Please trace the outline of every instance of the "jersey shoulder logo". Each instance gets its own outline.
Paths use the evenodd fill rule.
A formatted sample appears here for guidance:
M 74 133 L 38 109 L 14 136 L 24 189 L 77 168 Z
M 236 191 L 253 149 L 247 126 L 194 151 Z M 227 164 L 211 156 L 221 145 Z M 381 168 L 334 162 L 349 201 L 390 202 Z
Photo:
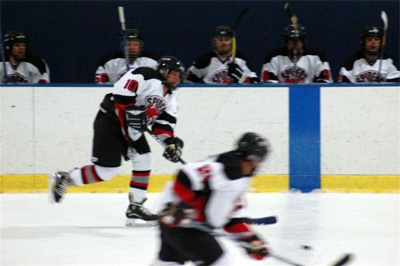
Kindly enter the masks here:
M 225 69 L 215 72 L 212 76 L 211 79 L 213 83 L 222 83 L 227 84 L 232 83 L 232 81 L 230 77 L 228 75 L 228 71 Z
M 14 73 L 10 75 L 7 75 L 6 80 L 5 78 L 5 83 L 29 83 L 29 80 L 25 77 L 21 75 L 18 73 Z
M 363 72 L 362 72 L 357 75 L 356 76 L 356 82 L 361 83 L 370 83 L 384 81 L 384 77 L 377 71 L 372 70 L 368 70 Z
M 296 67 L 292 66 L 290 66 L 286 68 L 281 72 L 281 76 L 283 80 L 282 82 L 285 83 L 305 83 L 308 77 L 308 75 L 305 69 L 301 67 L 297 66 Z

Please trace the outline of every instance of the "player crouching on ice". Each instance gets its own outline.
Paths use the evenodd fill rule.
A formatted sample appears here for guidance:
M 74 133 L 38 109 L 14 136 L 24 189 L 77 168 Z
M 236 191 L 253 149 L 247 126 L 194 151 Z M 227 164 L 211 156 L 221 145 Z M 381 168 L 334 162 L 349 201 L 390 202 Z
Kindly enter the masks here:
M 160 200 L 164 203 L 163 210 L 160 214 L 161 246 L 157 259 L 153 265 L 176 265 L 191 261 L 197 265 L 232 265 L 233 261 L 222 249 L 213 235 L 208 232 L 196 229 L 196 225 L 207 226 L 210 230 L 222 228 L 239 240 L 244 242 L 243 246 L 251 257 L 258 260 L 265 258 L 269 253 L 265 243 L 245 220 L 245 208 L 242 197 L 250 185 L 251 177 L 259 166 L 266 158 L 269 151 L 269 146 L 264 138 L 254 133 L 250 132 L 243 135 L 239 140 L 235 150 L 212 156 L 202 161 L 186 164 L 178 173 L 175 181 L 168 184 Z
M 127 160 L 131 160 L 133 168 L 129 196 L 130 203 L 126 212 L 127 220 L 126 225 L 131 227 L 137 219 L 145 220 L 148 225 L 156 225 L 158 217 L 143 206 L 146 196 L 152 165 L 152 155 L 144 133 L 151 130 L 151 134 L 155 134 L 168 145 L 163 155 L 167 159 L 174 162 L 179 162 L 183 141 L 174 135 L 174 129 L 177 120 L 178 102 L 173 92 L 181 81 L 185 70 L 181 61 L 171 56 L 164 56 L 159 59 L 157 70 L 145 66 L 126 73 L 113 87 L 113 92 L 106 95 L 103 100 L 94 122 L 94 133 L 92 155 L 93 164 L 74 169 L 69 172 L 56 172 L 50 176 L 50 201 L 60 203 L 64 196 L 69 186 L 83 186 L 108 180 L 115 176 L 120 165 L 122 156 Z

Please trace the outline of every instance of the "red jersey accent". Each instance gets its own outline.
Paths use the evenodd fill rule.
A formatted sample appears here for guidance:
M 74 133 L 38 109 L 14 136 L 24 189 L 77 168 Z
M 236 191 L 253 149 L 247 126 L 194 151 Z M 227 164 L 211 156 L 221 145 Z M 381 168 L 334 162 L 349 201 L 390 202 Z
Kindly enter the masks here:
M 170 136 L 168 137 L 172 137 L 174 136 L 173 132 L 168 131 L 166 130 L 155 128 L 154 127 L 153 132 L 156 135 L 162 135 L 164 134 Z
M 148 183 L 142 183 L 131 181 L 130 184 L 131 186 L 142 187 L 142 188 L 146 188 L 148 187 Z
M 137 177 L 148 177 L 150 175 L 150 171 L 142 172 L 140 172 L 132 171 L 132 176 Z

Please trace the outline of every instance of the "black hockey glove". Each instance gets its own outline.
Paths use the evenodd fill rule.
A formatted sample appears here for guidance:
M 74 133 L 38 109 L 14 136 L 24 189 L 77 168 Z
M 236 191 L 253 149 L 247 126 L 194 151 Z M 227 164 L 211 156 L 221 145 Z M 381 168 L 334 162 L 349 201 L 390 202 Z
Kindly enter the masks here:
M 143 132 L 147 130 L 147 126 L 146 107 L 144 106 L 130 106 L 132 107 L 127 107 L 125 110 L 126 115 L 126 119 L 128 126 L 140 132 Z
M 163 154 L 163 155 L 166 159 L 176 163 L 177 161 L 178 163 L 182 154 L 182 149 L 184 145 L 183 141 L 179 138 L 177 137 L 173 138 L 171 137 L 169 138 L 168 138 L 164 141 L 168 146 L 165 150 Z
M 185 203 L 180 203 L 176 205 L 171 203 L 168 203 L 167 207 L 159 214 L 159 221 L 168 227 L 181 227 L 190 226 L 190 224 L 195 217 L 195 210 L 189 205 Z
M 235 83 L 243 83 L 246 77 L 245 76 L 242 69 L 241 70 L 240 66 L 235 63 L 229 63 L 228 66 L 228 75 L 234 82 Z
M 261 260 L 265 258 L 265 257 L 269 255 L 269 252 L 263 240 L 262 240 L 255 234 L 254 234 L 249 237 L 246 237 L 239 239 L 247 244 L 243 245 L 243 246 L 250 257 L 257 260 Z

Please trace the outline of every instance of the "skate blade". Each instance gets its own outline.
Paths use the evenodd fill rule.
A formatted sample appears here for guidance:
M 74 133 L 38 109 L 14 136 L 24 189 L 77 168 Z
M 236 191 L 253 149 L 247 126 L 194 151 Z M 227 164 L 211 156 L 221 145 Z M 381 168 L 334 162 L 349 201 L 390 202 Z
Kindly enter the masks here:
M 158 221 L 145 221 L 141 219 L 128 218 L 126 221 L 125 225 L 128 227 L 153 227 L 158 225 Z
M 55 179 L 55 178 L 54 174 L 50 174 L 49 176 L 48 189 L 48 199 L 51 204 L 55 204 L 56 203 L 56 199 L 55 199 L 53 190 L 56 182 Z

